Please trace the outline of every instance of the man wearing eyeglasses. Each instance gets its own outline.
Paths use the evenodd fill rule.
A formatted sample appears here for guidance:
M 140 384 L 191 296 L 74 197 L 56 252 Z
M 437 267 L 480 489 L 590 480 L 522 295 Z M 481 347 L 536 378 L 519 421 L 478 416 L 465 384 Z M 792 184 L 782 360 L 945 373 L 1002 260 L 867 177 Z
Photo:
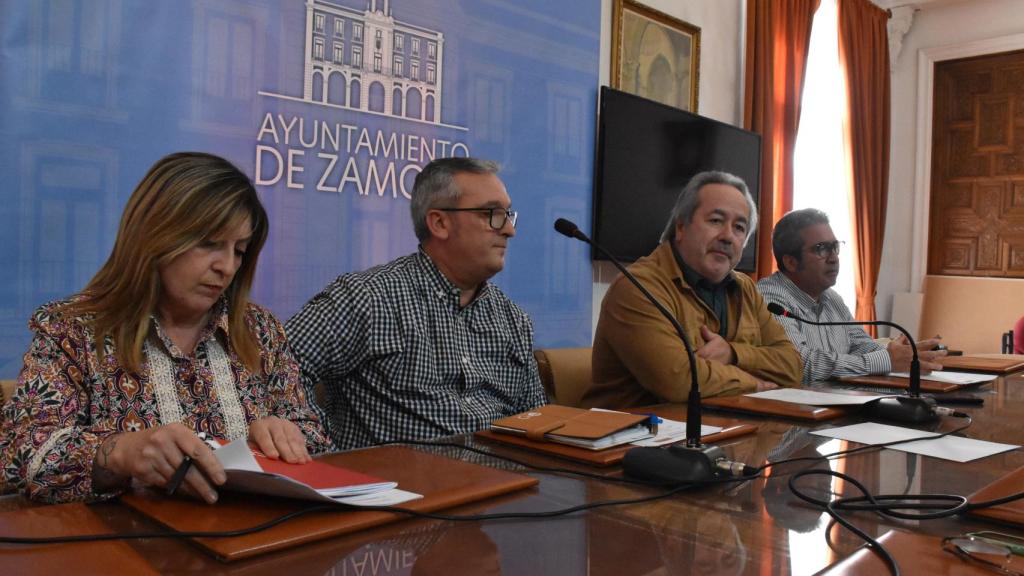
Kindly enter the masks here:
M 775 302 L 799 316 L 821 322 L 842 322 L 853 321 L 852 315 L 837 292 L 830 288 L 835 285 L 839 270 L 839 253 L 843 243 L 835 238 L 827 215 L 819 210 L 809 208 L 790 212 L 778 221 L 772 233 L 773 251 L 779 271 L 759 281 L 758 287 L 766 302 Z M 909 371 L 912 349 L 902 336 L 885 346 L 874 341 L 861 326 L 818 326 L 804 325 L 790 318 L 779 318 L 791 340 L 800 352 L 804 368 L 803 382 L 827 380 L 839 377 Z M 938 344 L 938 338 L 918 342 L 921 371 L 938 370 L 942 367 L 933 360 L 945 355 L 945 351 L 930 350 Z
M 743 179 L 724 172 L 713 171 L 696 174 L 680 193 L 662 234 L 662 241 L 652 253 L 631 265 L 629 269 L 684 327 L 695 350 L 700 391 L 703 397 L 746 393 L 799 383 L 800 379 L 800 357 L 780 325 L 773 319 L 750 277 L 733 271 L 757 223 L 756 206 Z M 621 277 L 612 283 L 603 299 L 592 353 L 593 381 L 580 400 L 584 406 L 612 408 L 648 405 L 660 402 L 685 402 L 690 388 L 690 366 L 688 356 L 673 326 L 635 286 Z
M 528 410 L 546 402 L 533 355 L 533 326 L 528 316 L 489 280 L 503 269 L 508 242 L 515 236 L 516 215 L 495 163 L 471 158 L 445 158 L 430 162 L 416 178 L 411 203 L 413 227 L 420 244 L 417 252 L 369 270 L 339 276 L 286 324 L 287 335 L 301 365 L 303 382 L 310 397 L 318 397 L 322 420 L 339 448 L 348 449 L 394 440 L 431 438 L 480 430 L 496 419 Z M 322 394 L 313 394 L 316 384 L 323 384 Z

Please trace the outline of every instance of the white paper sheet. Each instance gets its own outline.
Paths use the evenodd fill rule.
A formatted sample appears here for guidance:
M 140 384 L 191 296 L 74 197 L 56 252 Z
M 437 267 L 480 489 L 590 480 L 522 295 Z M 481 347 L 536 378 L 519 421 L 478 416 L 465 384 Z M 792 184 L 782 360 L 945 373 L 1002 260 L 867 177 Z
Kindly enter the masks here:
M 936 433 L 869 422 L 810 432 L 820 436 L 852 441 L 864 444 L 876 445 L 901 440 L 914 440 L 909 442 L 887 447 L 891 449 L 963 463 L 1019 448 L 1020 446 L 952 436 L 935 438 Z
M 818 406 L 862 405 L 872 401 L 891 396 L 892 395 L 857 395 L 825 392 L 812 390 L 788 388 L 780 388 L 766 391 L 748 394 L 749 397 L 774 400 L 798 404 Z
M 391 506 L 413 500 L 422 498 L 423 496 L 419 494 L 396 488 L 392 489 L 373 493 L 354 496 L 334 498 L 336 502 L 357 506 Z
M 214 440 L 206 440 L 207 444 L 213 448 L 215 456 L 225 470 L 235 469 L 263 473 L 262 469 L 252 454 L 252 452 L 246 440 L 241 439 L 222 445 Z
M 954 384 L 967 385 L 988 382 L 996 379 L 999 375 L 991 374 L 979 374 L 944 370 L 932 372 L 926 375 L 921 375 L 921 380 L 928 380 Z M 889 376 L 910 378 L 909 372 L 890 372 Z

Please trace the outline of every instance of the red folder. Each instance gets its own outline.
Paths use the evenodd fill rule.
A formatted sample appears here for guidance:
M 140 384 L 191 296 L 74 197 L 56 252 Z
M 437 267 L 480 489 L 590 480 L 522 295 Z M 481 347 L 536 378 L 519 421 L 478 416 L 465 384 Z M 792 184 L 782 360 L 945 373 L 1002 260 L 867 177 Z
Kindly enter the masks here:
M 334 498 L 381 493 L 397 487 L 397 482 L 383 480 L 378 477 L 317 461 L 301 464 L 291 464 L 281 460 L 270 458 L 247 444 L 245 440 L 237 440 L 227 444 L 219 440 L 209 441 L 210 446 L 215 446 L 215 454 L 227 473 L 225 488 L 243 492 L 334 503 Z
M 385 483 L 385 480 L 366 474 L 328 464 L 315 460 L 305 464 L 293 464 L 277 459 L 271 459 L 254 450 L 254 457 L 266 473 L 281 475 L 305 484 L 317 490 L 328 490 L 339 487 L 346 487 Z

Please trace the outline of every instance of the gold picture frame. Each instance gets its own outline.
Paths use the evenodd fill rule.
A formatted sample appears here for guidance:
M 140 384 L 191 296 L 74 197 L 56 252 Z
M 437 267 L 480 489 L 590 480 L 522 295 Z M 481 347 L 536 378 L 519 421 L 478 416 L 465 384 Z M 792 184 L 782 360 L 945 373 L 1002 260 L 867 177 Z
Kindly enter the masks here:
M 700 28 L 631 0 L 614 0 L 612 24 L 611 87 L 696 113 L 698 109 L 700 47 Z

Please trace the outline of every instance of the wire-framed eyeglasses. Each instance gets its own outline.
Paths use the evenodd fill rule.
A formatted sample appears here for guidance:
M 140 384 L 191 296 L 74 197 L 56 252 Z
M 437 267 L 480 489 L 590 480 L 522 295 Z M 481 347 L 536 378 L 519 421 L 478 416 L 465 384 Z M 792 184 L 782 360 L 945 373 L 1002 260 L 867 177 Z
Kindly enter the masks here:
M 473 212 L 488 213 L 488 222 L 491 228 L 495 230 L 501 230 L 507 221 L 511 222 L 512 227 L 515 228 L 519 212 L 498 207 L 481 207 L 479 208 L 439 208 L 438 210 L 446 212 Z
M 827 242 L 820 242 L 813 245 L 808 249 L 810 251 L 820 258 L 826 258 L 832 255 L 838 255 L 842 246 L 846 243 L 838 240 L 837 241 Z
M 968 535 L 961 536 L 947 537 L 942 540 L 942 549 L 959 557 L 964 560 L 984 567 L 996 573 L 1012 576 L 1024 576 L 1022 572 L 1009 568 L 1012 555 L 1010 548 L 990 540 Z

